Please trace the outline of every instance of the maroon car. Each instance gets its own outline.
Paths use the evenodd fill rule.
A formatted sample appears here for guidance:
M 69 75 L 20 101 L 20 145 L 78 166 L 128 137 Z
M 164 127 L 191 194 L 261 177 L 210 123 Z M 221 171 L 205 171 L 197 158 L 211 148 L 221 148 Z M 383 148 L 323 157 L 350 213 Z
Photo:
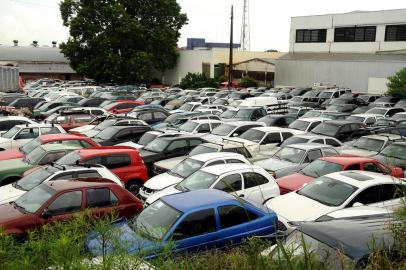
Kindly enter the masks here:
M 46 182 L 26 193 L 14 202 L 0 205 L 0 227 L 4 228 L 6 233 L 13 234 L 22 235 L 28 230 L 36 228 L 49 223 L 61 221 L 67 221 L 72 218 L 73 214 L 89 208 L 94 216 L 103 216 L 115 211 L 119 217 L 132 218 L 143 210 L 143 203 L 128 191 L 108 179 L 82 178 L 77 180 L 62 180 Z

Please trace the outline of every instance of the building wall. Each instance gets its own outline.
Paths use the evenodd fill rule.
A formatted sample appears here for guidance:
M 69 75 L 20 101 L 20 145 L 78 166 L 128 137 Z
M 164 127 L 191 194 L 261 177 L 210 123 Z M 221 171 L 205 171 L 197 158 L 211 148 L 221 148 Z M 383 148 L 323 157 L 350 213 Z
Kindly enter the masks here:
M 385 42 L 385 29 L 386 25 L 397 24 L 406 24 L 406 9 L 401 9 L 397 10 L 393 10 L 366 12 L 355 12 L 340 14 L 334 14 L 313 16 L 295 17 L 291 18 L 290 41 L 290 52 L 323 52 L 340 53 L 344 52 L 367 53 L 374 53 L 379 51 L 400 50 L 406 49 L 406 42 L 401 41 L 393 42 Z M 376 42 L 334 42 L 334 27 L 345 27 L 347 26 L 377 26 L 376 33 Z M 296 29 L 327 29 L 327 38 L 325 43 L 295 43 L 296 39 Z
M 75 74 L 67 74 L 49 73 L 20 73 L 20 75 L 23 81 L 25 82 L 29 81 L 33 81 L 45 78 L 55 79 L 66 80 L 82 80 L 83 78 L 82 76 Z
M 371 78 L 375 78 L 371 81 L 378 79 L 382 80 L 394 74 L 402 68 L 406 67 L 406 63 L 398 62 L 375 62 L 361 61 L 357 62 L 353 61 L 317 61 L 305 60 L 301 61 L 289 60 L 276 60 L 275 85 L 310 86 L 317 81 L 326 85 L 336 85 L 342 87 L 348 87 L 355 92 L 368 92 L 369 87 L 373 92 L 377 92 L 375 85 L 367 85 Z M 378 92 L 384 93 L 388 89 L 382 89 Z M 380 83 L 379 88 L 383 85 Z

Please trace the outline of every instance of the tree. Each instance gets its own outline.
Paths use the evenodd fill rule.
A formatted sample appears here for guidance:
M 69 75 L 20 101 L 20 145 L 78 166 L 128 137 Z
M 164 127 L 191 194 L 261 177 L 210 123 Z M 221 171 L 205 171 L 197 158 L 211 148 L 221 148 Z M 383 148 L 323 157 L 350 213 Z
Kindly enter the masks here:
M 387 84 L 388 90 L 388 94 L 391 95 L 399 95 L 406 96 L 406 68 L 404 68 L 399 71 L 393 76 L 388 77 L 389 82 Z
M 209 78 L 204 74 L 198 73 L 189 73 L 181 80 L 180 87 L 184 89 L 194 89 L 206 87 L 217 87 L 218 85 L 217 81 L 215 79 Z
M 176 0 L 156 0 L 152 1 L 134 0 L 117 0 L 113 1 L 99 0 L 64 0 L 59 4 L 64 27 L 69 27 L 70 36 L 67 42 L 60 45 L 61 51 L 70 61 L 71 66 L 79 74 L 93 79 L 97 82 L 107 82 L 124 83 L 147 82 L 151 80 L 155 71 L 162 72 L 176 65 L 178 55 L 177 50 L 177 42 L 180 36 L 179 30 L 188 22 L 186 14 L 181 13 L 181 9 Z
M 242 78 L 239 84 L 240 86 L 245 88 L 250 87 L 257 87 L 258 85 L 258 81 L 254 80 L 254 79 L 248 76 L 246 76 Z

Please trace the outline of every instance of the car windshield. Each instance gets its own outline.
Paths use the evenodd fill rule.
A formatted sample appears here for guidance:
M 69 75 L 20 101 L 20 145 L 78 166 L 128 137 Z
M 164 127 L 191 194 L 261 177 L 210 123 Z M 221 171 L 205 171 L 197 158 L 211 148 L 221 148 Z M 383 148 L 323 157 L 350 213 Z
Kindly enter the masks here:
M 306 121 L 300 120 L 296 120 L 290 124 L 289 127 L 289 128 L 302 131 L 306 131 L 310 123 Z
M 203 189 L 207 189 L 211 187 L 213 183 L 217 180 L 218 176 L 213 174 L 208 173 L 200 170 L 194 173 L 185 179 L 176 186 L 177 189 L 183 191 L 190 191 Z
M 211 134 L 221 136 L 226 136 L 230 134 L 235 128 L 235 126 L 233 125 L 227 124 L 223 124 L 219 126 L 212 130 Z
M 265 132 L 253 129 L 251 129 L 245 132 L 241 135 L 240 134 L 240 138 L 244 139 L 257 143 L 261 142 L 261 141 L 266 134 Z
M 373 108 L 369 110 L 365 113 L 368 114 L 372 114 L 385 115 L 387 111 L 387 109 L 383 108 Z
M 321 123 L 312 130 L 313 133 L 323 135 L 334 137 L 339 129 L 339 126 L 330 124 L 328 123 Z
M 15 201 L 15 204 L 24 211 L 30 213 L 34 213 L 43 206 L 43 204 L 47 201 L 56 193 L 55 190 L 54 190 L 49 187 L 45 185 L 40 185 L 26 193 L 19 198 Z
M 290 147 L 283 147 L 285 148 L 281 148 L 278 152 L 275 153 L 274 158 L 290 162 L 295 163 L 300 163 L 302 159 L 306 152 L 306 151 L 301 149 Z
M 308 111 L 310 112 L 306 112 L 302 117 L 303 118 L 312 118 L 321 116 L 323 114 L 319 111 Z
M 62 157 L 58 160 L 56 162 L 57 164 L 62 165 L 73 165 L 80 161 L 81 157 L 78 152 L 73 151 L 75 152 L 71 152 Z
M 169 174 L 173 174 L 179 176 L 183 178 L 185 178 L 189 176 L 200 169 L 204 164 L 205 163 L 191 158 L 187 158 L 181 162 L 170 171 Z
M 35 149 L 27 155 L 26 154 L 25 161 L 28 162 L 30 164 L 38 164 L 38 163 L 41 159 L 46 153 L 46 152 L 42 147 L 38 147 Z
M 42 142 L 40 138 L 39 137 L 35 139 L 30 141 L 21 147 L 18 149 L 26 155 L 30 153 L 39 146 L 42 145 Z
M 18 133 L 21 128 L 16 126 L 15 126 L 2 135 L 3 138 L 12 138 Z
M 99 132 L 95 137 L 96 139 L 107 140 L 112 138 L 113 137 L 114 137 L 118 130 L 114 127 L 109 127 Z
M 323 176 L 314 180 L 314 181 L 308 184 L 298 191 L 297 192 L 298 194 L 306 197 L 325 205 L 334 207 L 342 205 L 357 189 L 357 188 L 349 184 L 327 177 Z
M 353 121 L 355 122 L 362 123 L 364 121 L 364 117 L 356 116 L 350 116 L 346 119 L 349 121 Z
M 218 149 L 216 148 L 201 144 L 201 145 L 196 146 L 189 154 L 189 156 L 194 156 L 199 154 L 210 153 L 218 152 Z
M 225 111 L 219 115 L 221 117 L 219 118 L 229 119 L 233 118 L 236 115 L 237 111 L 235 110 L 227 110 Z
M 139 145 L 143 145 L 144 146 L 156 139 L 158 136 L 158 134 L 147 132 L 139 139 L 138 143 Z
M 319 96 L 318 97 L 322 99 L 327 99 L 331 97 L 333 93 L 331 92 L 321 92 Z
M 382 151 L 380 154 L 387 157 L 398 158 L 396 159 L 406 160 L 406 145 L 395 144 L 391 144 L 384 149 Z
M 252 116 L 253 109 L 242 109 L 238 110 L 238 111 L 234 117 L 235 118 L 240 118 L 244 120 L 250 120 L 251 114 Z
M 93 128 L 96 130 L 99 130 L 100 131 L 105 129 L 114 125 L 117 121 L 116 119 L 110 119 L 106 120 L 102 122 Z
M 190 121 L 185 122 L 187 123 L 182 124 L 179 128 L 179 130 L 186 132 L 193 132 L 198 125 L 198 123 Z
M 304 168 L 302 169 L 301 173 L 307 176 L 313 177 L 315 178 L 335 172 L 337 172 L 341 170 L 343 166 L 340 164 L 338 164 L 322 160 L 315 160 Z
M 179 109 L 179 110 L 188 111 L 192 111 L 193 107 L 193 105 L 191 104 L 186 104 L 182 105 Z
M 149 143 L 144 147 L 145 150 L 153 152 L 158 153 L 162 152 L 168 145 L 169 143 L 168 141 L 161 138 L 156 138 L 156 139 Z
M 292 136 L 294 137 L 291 137 L 284 141 L 283 142 L 281 145 L 282 149 L 285 145 L 286 146 L 293 144 L 307 143 L 310 139 L 306 138 L 298 137 Z
M 141 235 L 141 236 L 151 240 L 163 240 L 164 237 L 169 230 L 182 214 L 183 213 L 171 207 L 165 203 L 161 200 L 158 200 L 146 208 L 139 215 L 133 222 L 137 234 Z
M 369 107 L 365 106 L 361 107 L 359 107 L 355 109 L 352 113 L 353 114 L 362 114 L 369 110 Z
M 13 184 L 13 186 L 19 189 L 26 191 L 28 191 L 38 186 L 39 185 L 50 176 L 59 170 L 53 167 L 44 167 L 46 168 L 41 168 L 25 176 Z
M 384 140 L 373 139 L 371 138 L 362 137 L 360 138 L 354 142 L 352 146 L 356 148 L 372 151 L 380 151 L 385 142 Z

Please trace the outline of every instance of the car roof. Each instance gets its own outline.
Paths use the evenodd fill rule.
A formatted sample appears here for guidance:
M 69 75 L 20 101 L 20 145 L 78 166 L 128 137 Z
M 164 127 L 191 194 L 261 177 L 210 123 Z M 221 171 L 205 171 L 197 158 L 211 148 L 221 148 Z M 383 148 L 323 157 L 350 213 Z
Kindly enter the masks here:
M 223 164 L 206 167 L 201 169 L 201 170 L 211 174 L 217 175 L 221 175 L 227 173 L 235 171 L 248 170 L 246 169 L 260 168 L 260 167 L 252 165 L 237 163 L 239 164 Z
M 200 119 L 198 120 L 190 120 L 190 122 L 198 123 L 199 124 L 214 123 L 223 123 L 222 121 L 213 119 Z
M 257 127 L 252 129 L 255 130 L 261 131 L 266 133 L 271 132 L 287 132 L 292 131 L 291 129 L 276 127 Z
M 362 136 L 365 138 L 377 139 L 382 140 L 400 140 L 404 138 L 400 135 L 394 134 L 385 134 L 381 133 L 383 134 L 375 134 Z
M 323 117 L 312 117 L 308 118 L 302 118 L 296 119 L 300 121 L 311 122 L 326 121 L 332 120 L 331 119 Z
M 248 121 L 234 121 L 230 122 L 225 122 L 222 124 L 226 124 L 236 126 L 238 127 L 243 126 L 256 124 L 255 125 L 265 126 L 266 125 L 262 122 Z
M 320 241 L 328 246 L 342 250 L 343 253 L 354 259 L 358 260 L 362 258 L 366 255 L 370 254 L 371 250 L 371 239 L 374 238 L 374 246 L 382 248 L 382 243 L 387 248 L 393 245 L 394 240 L 390 230 L 389 224 L 393 223 L 394 219 L 386 214 L 382 215 L 374 215 L 367 217 L 362 217 L 342 219 L 331 220 L 323 222 L 304 222 L 299 225 L 299 230 L 305 234 Z
M 175 194 L 162 197 L 161 200 L 180 211 L 185 212 L 198 208 L 210 207 L 214 204 L 235 203 L 236 198 L 230 194 L 218 190 L 212 189 L 203 189 L 205 190 L 200 190 Z
M 308 133 L 304 134 L 298 134 L 293 136 L 296 137 L 310 139 L 321 139 L 319 138 L 326 139 L 332 139 L 338 141 L 336 138 L 328 136 L 316 134 L 311 134 Z
M 204 162 L 214 159 L 221 158 L 238 157 L 242 157 L 242 155 L 236 153 L 228 152 L 215 152 L 213 153 L 206 153 L 197 155 L 190 157 L 192 159 Z
M 288 145 L 285 147 L 295 148 L 305 150 L 317 149 L 322 148 L 332 148 L 332 146 L 323 144 L 313 143 L 302 143 L 298 144 L 294 144 Z
M 91 156 L 103 154 L 114 154 L 127 153 L 130 151 L 137 151 L 135 148 L 127 146 L 100 146 L 102 147 L 83 148 L 77 151 L 82 157 L 85 156 Z
M 332 179 L 338 180 L 342 182 L 346 183 L 359 188 L 363 188 L 375 185 L 384 184 L 392 184 L 396 183 L 399 184 L 401 183 L 406 184 L 401 180 L 393 177 L 389 175 L 385 175 L 378 173 L 371 172 L 365 171 L 341 171 L 325 175 L 325 176 Z
M 30 121 L 30 119 L 26 117 L 22 116 L 2 116 L 0 119 L 0 121 L 16 120 L 26 120 Z
M 50 187 L 56 191 L 63 191 L 69 189 L 75 189 L 87 187 L 104 187 L 109 186 L 116 185 L 113 181 L 101 178 L 90 178 L 86 181 L 82 180 L 65 180 L 51 181 L 43 182 L 42 185 L 46 185 Z
M 373 162 L 373 163 L 377 162 L 375 159 L 367 157 L 356 156 L 352 155 L 340 155 L 336 156 L 333 156 L 323 157 L 319 159 L 322 160 L 326 161 L 343 165 L 347 165 L 356 163 L 360 163 Z
M 59 133 L 55 134 L 51 134 L 41 135 L 39 138 L 42 140 L 40 141 L 44 141 L 63 140 L 92 140 L 87 137 L 79 135 L 67 133 Z
M 34 124 L 27 124 L 29 125 L 25 124 L 17 125 L 15 127 L 23 128 L 28 127 L 32 128 L 37 127 L 48 127 L 59 126 L 55 124 L 45 123 L 36 123 Z
M 40 146 L 42 149 L 48 152 L 50 151 L 65 150 L 77 150 L 82 148 L 76 145 L 63 144 L 59 144 L 49 143 L 50 144 L 45 144 Z

